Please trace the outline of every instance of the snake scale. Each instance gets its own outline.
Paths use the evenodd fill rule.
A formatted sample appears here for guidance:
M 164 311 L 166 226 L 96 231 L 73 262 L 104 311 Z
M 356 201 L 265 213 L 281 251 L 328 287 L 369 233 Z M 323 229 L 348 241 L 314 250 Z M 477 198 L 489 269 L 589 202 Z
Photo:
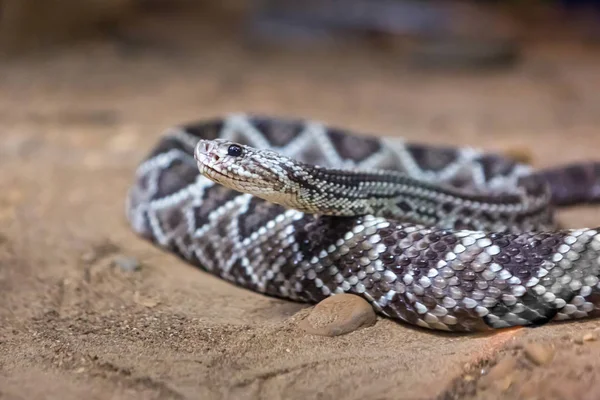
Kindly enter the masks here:
M 396 138 L 357 134 L 314 121 L 241 114 L 233 114 L 170 128 L 138 168 L 126 202 L 127 218 L 136 234 L 215 275 L 241 287 L 264 294 L 312 304 L 337 293 L 353 293 L 366 299 L 380 315 L 429 329 L 462 332 L 480 331 L 513 326 L 541 325 L 550 321 L 600 316 L 600 229 L 560 229 L 554 219 L 555 208 L 600 200 L 600 163 L 582 163 L 535 171 L 531 167 L 482 150 L 415 143 Z

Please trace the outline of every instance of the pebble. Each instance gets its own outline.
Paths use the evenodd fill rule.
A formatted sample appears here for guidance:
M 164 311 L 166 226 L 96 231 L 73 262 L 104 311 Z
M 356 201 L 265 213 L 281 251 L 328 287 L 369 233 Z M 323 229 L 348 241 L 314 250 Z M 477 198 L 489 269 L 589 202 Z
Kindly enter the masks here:
M 594 333 L 590 332 L 587 333 L 582 336 L 583 341 L 593 341 L 597 339 L 596 335 Z
M 547 364 L 554 358 L 555 352 L 553 348 L 549 346 L 536 343 L 532 343 L 524 346 L 524 354 L 530 361 L 539 366 Z
M 586 342 L 595 341 L 597 338 L 594 332 L 587 332 L 577 339 L 574 341 L 578 344 L 582 344 Z
M 140 263 L 136 258 L 119 255 L 113 259 L 114 264 L 119 267 L 122 271 L 127 272 L 134 272 L 140 268 Z
M 371 305 L 365 300 L 358 296 L 350 294 L 337 294 L 326 299 L 317 304 L 306 318 L 300 322 L 299 327 L 309 334 L 324 336 L 336 336 L 346 334 L 356 330 L 362 327 L 372 326 L 376 321 L 376 315 Z

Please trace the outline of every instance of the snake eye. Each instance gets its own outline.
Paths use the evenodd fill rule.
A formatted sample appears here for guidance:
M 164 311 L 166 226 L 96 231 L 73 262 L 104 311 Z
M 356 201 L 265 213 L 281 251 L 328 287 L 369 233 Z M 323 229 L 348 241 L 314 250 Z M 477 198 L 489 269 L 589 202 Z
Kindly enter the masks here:
M 242 148 L 238 145 L 237 145 L 233 144 L 235 145 L 230 145 L 228 148 L 228 155 L 234 157 L 238 157 L 242 155 Z

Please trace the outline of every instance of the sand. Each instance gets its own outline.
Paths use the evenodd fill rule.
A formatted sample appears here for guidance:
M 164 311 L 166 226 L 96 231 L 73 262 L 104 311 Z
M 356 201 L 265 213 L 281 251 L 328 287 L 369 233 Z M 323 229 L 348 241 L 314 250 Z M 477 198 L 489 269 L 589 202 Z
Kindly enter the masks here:
M 500 331 L 485 335 L 443 335 L 381 318 L 373 325 L 339 337 L 310 336 L 298 326 L 313 306 L 266 297 L 228 284 L 143 241 L 130 230 L 124 216 L 124 199 L 136 165 L 154 145 L 162 131 L 173 124 L 240 111 L 316 119 L 374 135 L 400 135 L 425 142 L 470 145 L 497 151 L 524 149 L 538 167 L 598 157 L 599 54 L 571 43 L 532 43 L 515 69 L 490 73 L 419 71 L 406 66 L 401 54 L 343 46 L 322 50 L 306 49 L 281 53 L 271 50 L 250 50 L 234 40 L 235 31 L 222 35 L 203 28 L 186 40 L 170 41 L 169 36 L 155 34 L 142 45 L 109 40 L 0 64 L 0 398 L 5 399 L 316 399 L 594 399 L 600 397 L 600 341 L 596 340 L 600 321 L 573 322 Z M 588 207 L 559 213 L 564 226 L 600 226 L 600 208 Z

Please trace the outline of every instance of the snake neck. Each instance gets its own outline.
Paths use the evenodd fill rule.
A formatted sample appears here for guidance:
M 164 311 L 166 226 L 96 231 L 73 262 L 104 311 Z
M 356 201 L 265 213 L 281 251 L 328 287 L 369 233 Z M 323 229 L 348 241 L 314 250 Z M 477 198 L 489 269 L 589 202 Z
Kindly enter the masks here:
M 416 223 L 431 224 L 451 228 L 506 231 L 510 224 L 515 231 L 545 229 L 553 225 L 552 216 L 548 211 L 550 199 L 548 188 L 538 182 L 522 182 L 523 192 L 476 192 L 420 181 L 399 172 L 383 170 L 375 170 L 371 171 L 330 169 L 322 167 L 304 165 L 292 174 L 286 193 L 280 195 L 275 199 L 266 199 L 287 207 L 309 213 L 334 216 L 350 216 L 371 215 Z

